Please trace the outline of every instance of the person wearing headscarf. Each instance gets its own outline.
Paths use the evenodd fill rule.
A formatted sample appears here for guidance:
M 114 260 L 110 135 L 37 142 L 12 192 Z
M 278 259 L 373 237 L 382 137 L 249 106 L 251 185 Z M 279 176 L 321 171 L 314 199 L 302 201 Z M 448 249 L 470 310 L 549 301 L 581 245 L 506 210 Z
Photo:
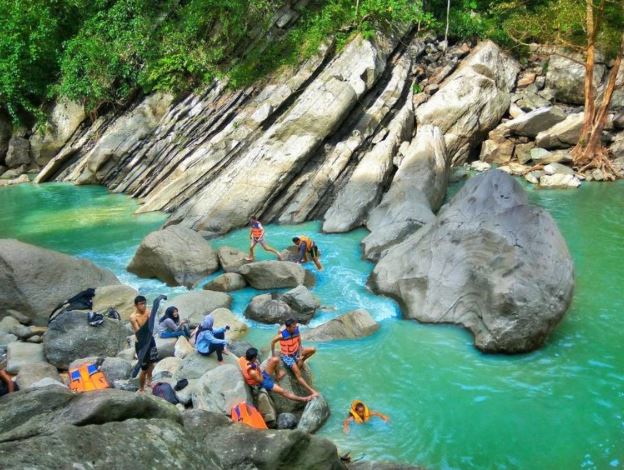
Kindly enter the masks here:
M 203 355 L 208 356 L 214 352 L 216 352 L 219 364 L 223 363 L 223 354 L 227 353 L 224 348 L 228 345 L 225 339 L 225 332 L 230 329 L 229 324 L 221 328 L 214 328 L 214 319 L 211 314 L 207 314 L 204 318 L 198 328 L 196 335 L 196 350 Z
M 163 316 L 159 320 L 159 334 L 161 338 L 176 338 L 182 336 L 189 338 L 190 336 L 190 332 L 186 321 L 180 321 L 178 310 L 175 306 L 169 306 L 166 310 Z

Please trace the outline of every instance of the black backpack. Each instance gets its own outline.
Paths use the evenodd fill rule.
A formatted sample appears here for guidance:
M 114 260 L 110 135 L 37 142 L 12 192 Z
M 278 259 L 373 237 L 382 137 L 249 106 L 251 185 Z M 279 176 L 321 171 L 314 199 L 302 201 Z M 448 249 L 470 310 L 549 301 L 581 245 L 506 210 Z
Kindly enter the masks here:
M 159 382 L 154 385 L 152 390 L 153 395 L 157 396 L 175 405 L 179 402 L 176 395 L 174 390 L 170 384 L 163 382 Z

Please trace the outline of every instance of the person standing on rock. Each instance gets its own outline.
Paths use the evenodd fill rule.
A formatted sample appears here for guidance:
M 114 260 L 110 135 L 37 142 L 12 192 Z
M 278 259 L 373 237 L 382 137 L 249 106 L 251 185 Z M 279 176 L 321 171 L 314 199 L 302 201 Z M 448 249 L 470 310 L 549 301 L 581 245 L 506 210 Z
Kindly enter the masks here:
M 138 296 L 134 298 L 135 311 L 130 317 L 130 322 L 136 337 L 135 349 L 138 361 L 132 371 L 132 377 L 136 377 L 140 369 L 141 371 L 139 379 L 139 392 L 143 392 L 146 386 L 151 387 L 152 373 L 154 365 L 158 358 L 158 353 L 155 341 L 153 335 L 154 326 L 160 301 L 168 297 L 161 295 L 154 302 L 151 312 L 146 308 L 147 299 L 143 296 Z
M 265 231 L 262 225 L 256 216 L 252 216 L 250 220 L 250 246 L 249 257 L 245 259 L 248 261 L 254 261 L 255 259 L 254 251 L 257 244 L 259 244 L 265 251 L 270 252 L 276 255 L 278 259 L 282 259 L 280 253 L 269 245 L 268 244 L 265 239 Z
M 294 318 L 287 319 L 283 328 L 279 330 L 278 335 L 274 337 L 271 343 L 271 348 L 272 356 L 275 357 L 275 346 L 279 341 L 280 347 L 280 357 L 282 364 L 293 372 L 298 382 L 314 396 L 318 396 L 320 394 L 310 386 L 302 376 L 301 368 L 306 360 L 316 353 L 316 349 L 312 347 L 305 348 L 302 346 L 300 333 L 297 322 Z
M 320 262 L 320 252 L 316 244 L 311 238 L 301 235 L 301 236 L 292 238 L 293 243 L 297 246 L 299 255 L 297 262 L 301 264 L 310 260 L 312 260 L 316 266 L 319 271 L 324 270 Z
M 255 348 L 249 348 L 244 355 L 239 358 L 239 367 L 246 383 L 250 386 L 256 388 L 263 388 L 268 392 L 273 392 L 281 395 L 290 400 L 305 402 L 312 400 L 315 396 L 311 395 L 305 397 L 300 397 L 282 388 L 274 382 L 273 377 L 279 364 L 279 359 L 275 357 L 271 357 L 268 361 L 266 369 L 263 371 L 258 360 L 258 350 Z

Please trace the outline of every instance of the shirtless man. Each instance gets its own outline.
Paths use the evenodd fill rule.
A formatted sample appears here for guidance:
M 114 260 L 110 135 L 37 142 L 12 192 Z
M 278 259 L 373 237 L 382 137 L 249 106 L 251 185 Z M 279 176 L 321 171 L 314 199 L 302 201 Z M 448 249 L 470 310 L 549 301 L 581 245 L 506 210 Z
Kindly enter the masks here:
M 137 354 L 137 359 L 142 360 L 139 356 L 140 352 L 144 345 L 139 343 L 139 331 L 148 321 L 150 317 L 150 313 L 146 306 L 146 298 L 143 296 L 137 296 L 134 301 L 135 307 L 135 311 L 130 317 L 130 323 L 137 339 L 135 346 L 135 350 Z M 158 357 L 158 353 L 153 336 L 150 336 L 149 350 L 141 362 L 141 372 L 139 378 L 139 392 L 143 392 L 146 386 L 151 387 L 152 373 L 156 361 Z

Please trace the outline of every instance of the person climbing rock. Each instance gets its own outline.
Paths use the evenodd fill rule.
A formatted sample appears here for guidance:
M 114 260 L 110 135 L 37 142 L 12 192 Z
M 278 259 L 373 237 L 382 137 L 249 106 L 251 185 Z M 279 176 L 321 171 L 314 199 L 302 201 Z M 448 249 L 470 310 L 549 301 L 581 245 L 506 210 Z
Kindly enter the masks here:
M 257 388 L 263 388 L 269 392 L 273 392 L 281 395 L 290 400 L 305 402 L 312 400 L 315 396 L 311 395 L 304 397 L 297 396 L 274 383 L 273 377 L 279 364 L 279 359 L 276 357 L 271 357 L 268 361 L 266 370 L 262 370 L 258 360 L 258 350 L 255 348 L 249 348 L 244 355 L 239 358 L 239 366 L 245 381 L 249 386 Z
M 217 358 L 219 364 L 223 364 L 223 354 L 229 354 L 226 350 L 227 342 L 225 339 L 225 332 L 230 329 L 229 324 L 221 328 L 213 328 L 214 324 L 214 319 L 211 314 L 207 314 L 204 318 L 200 325 L 196 334 L 196 350 L 203 355 L 208 356 L 214 352 L 216 352 Z
M 152 373 L 154 365 L 158 358 L 158 353 L 155 341 L 153 335 L 154 324 L 161 299 L 162 300 L 167 298 L 163 295 L 157 297 L 153 304 L 151 312 L 146 307 L 147 299 L 140 295 L 134 298 L 135 311 L 130 317 L 130 322 L 136 337 L 135 348 L 138 362 L 133 369 L 132 373 L 132 377 L 136 377 L 140 367 L 139 388 L 139 392 L 143 392 L 146 386 L 151 387 Z
M 265 251 L 270 252 L 276 255 L 278 259 L 282 259 L 280 253 L 269 245 L 268 244 L 265 239 L 265 231 L 262 225 L 256 216 L 252 216 L 250 220 L 250 246 L 249 257 L 245 259 L 248 261 L 254 261 L 255 259 L 254 251 L 257 244 L 259 244 Z
M 324 270 L 320 262 L 320 252 L 317 246 L 314 241 L 310 238 L 302 235 L 302 236 L 292 238 L 293 243 L 297 246 L 299 255 L 297 262 L 301 264 L 310 260 L 312 260 L 316 266 L 319 271 Z
M 348 417 L 344 420 L 343 425 L 343 431 L 348 434 L 349 430 L 349 426 L 352 421 L 358 424 L 362 424 L 368 421 L 372 416 L 376 416 L 380 418 L 386 422 L 390 419 L 386 416 L 376 411 L 370 410 L 361 400 L 356 400 L 352 402 Z
M 169 306 L 165 311 L 164 315 L 159 320 L 159 334 L 161 338 L 176 338 L 182 336 L 189 338 L 190 336 L 190 332 L 186 321 L 180 321 L 179 312 L 177 308 L 173 306 Z
M 280 329 L 277 336 L 272 339 L 271 346 L 272 357 L 275 357 L 275 344 L 280 343 L 280 358 L 282 363 L 294 373 L 298 382 L 314 396 L 318 396 L 320 394 L 310 386 L 302 376 L 301 368 L 306 360 L 316 353 L 316 349 L 312 347 L 304 348 L 301 342 L 301 337 L 296 319 L 290 318 L 285 321 L 284 327 Z

